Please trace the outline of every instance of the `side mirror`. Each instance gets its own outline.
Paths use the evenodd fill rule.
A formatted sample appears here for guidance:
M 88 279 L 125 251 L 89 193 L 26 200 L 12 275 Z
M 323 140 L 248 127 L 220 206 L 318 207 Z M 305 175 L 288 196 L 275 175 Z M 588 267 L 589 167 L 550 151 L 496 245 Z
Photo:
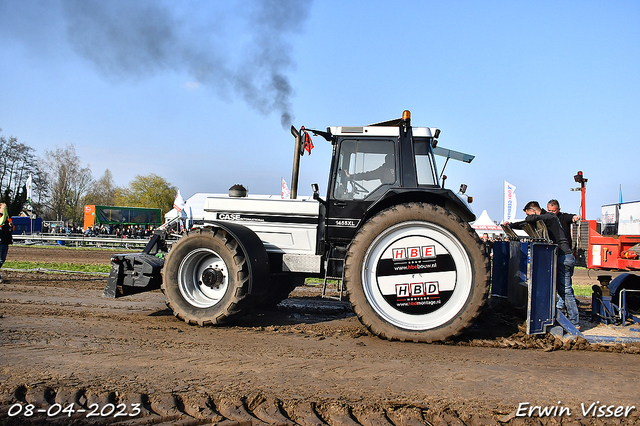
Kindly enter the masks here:
M 324 205 L 326 205 L 326 201 L 321 199 L 319 193 L 319 187 L 317 183 L 316 183 L 311 184 L 311 185 L 313 193 L 313 199 L 319 202 Z

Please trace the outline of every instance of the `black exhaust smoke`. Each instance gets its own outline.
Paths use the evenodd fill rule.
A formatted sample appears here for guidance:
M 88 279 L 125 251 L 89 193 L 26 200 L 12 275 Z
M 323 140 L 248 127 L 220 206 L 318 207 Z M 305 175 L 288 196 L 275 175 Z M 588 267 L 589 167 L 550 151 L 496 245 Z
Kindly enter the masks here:
M 156 0 L 73 0 L 40 2 L 26 1 L 0 3 L 0 38 L 17 38 L 29 47 L 36 56 L 46 44 L 68 42 L 74 52 L 92 63 L 100 74 L 109 79 L 145 79 L 161 72 L 186 72 L 195 80 L 192 84 L 209 86 L 221 97 L 238 96 L 254 109 L 265 115 L 278 113 L 284 129 L 292 123 L 291 98 L 293 92 L 287 74 L 294 65 L 291 46 L 288 39 L 301 31 L 311 5 L 311 0 L 250 0 L 218 2 L 164 2 Z

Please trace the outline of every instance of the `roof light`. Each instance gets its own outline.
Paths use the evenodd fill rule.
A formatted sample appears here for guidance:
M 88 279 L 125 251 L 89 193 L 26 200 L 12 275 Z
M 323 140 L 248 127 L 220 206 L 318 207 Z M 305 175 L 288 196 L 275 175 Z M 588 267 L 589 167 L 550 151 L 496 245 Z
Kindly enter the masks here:
M 405 120 L 409 120 L 411 118 L 411 114 L 409 110 L 405 110 L 404 112 L 403 110 L 402 119 Z

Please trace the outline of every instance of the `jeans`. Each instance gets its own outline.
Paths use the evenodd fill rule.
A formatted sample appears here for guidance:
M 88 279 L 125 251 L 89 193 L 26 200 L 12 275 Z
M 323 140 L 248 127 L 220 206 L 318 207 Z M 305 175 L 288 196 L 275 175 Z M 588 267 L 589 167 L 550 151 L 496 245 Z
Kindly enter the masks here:
M 566 308 L 569 321 L 574 325 L 579 326 L 579 314 L 575 297 L 572 286 L 572 276 L 574 271 L 575 261 L 573 254 L 558 255 L 557 274 L 557 291 Z
M 0 268 L 1 268 L 5 261 L 7 257 L 9 245 L 7 244 L 0 244 Z

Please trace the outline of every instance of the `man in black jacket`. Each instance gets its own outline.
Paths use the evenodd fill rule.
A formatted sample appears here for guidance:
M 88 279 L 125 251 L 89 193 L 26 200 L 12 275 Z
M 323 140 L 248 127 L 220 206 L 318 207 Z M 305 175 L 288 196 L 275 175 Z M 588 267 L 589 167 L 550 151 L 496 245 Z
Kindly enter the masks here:
M 567 213 L 561 212 L 559 202 L 555 199 L 551 199 L 547 205 L 547 212 L 557 215 L 563 230 L 566 238 L 572 250 L 575 253 L 572 241 L 572 232 L 571 227 L 574 222 L 581 220 L 581 217 L 578 215 Z M 557 309 L 562 309 L 565 307 L 564 300 L 560 296 L 557 302 Z
M 548 231 L 550 238 L 558 247 L 557 279 L 556 286 L 558 294 L 565 304 L 569 321 L 579 330 L 579 314 L 572 286 L 572 279 L 575 263 L 575 258 L 558 218 L 555 214 L 547 212 L 543 212 L 537 201 L 530 201 L 523 209 L 527 215 L 524 221 L 510 224 L 512 228 L 520 229 L 525 223 L 535 224 L 539 219 L 544 223 Z
M 548 202 L 547 207 L 547 212 L 557 215 L 570 247 L 573 249 L 572 238 L 571 225 L 575 222 L 581 220 L 581 217 L 578 215 L 568 213 L 560 212 L 560 207 L 559 202 L 555 199 L 553 199 Z

